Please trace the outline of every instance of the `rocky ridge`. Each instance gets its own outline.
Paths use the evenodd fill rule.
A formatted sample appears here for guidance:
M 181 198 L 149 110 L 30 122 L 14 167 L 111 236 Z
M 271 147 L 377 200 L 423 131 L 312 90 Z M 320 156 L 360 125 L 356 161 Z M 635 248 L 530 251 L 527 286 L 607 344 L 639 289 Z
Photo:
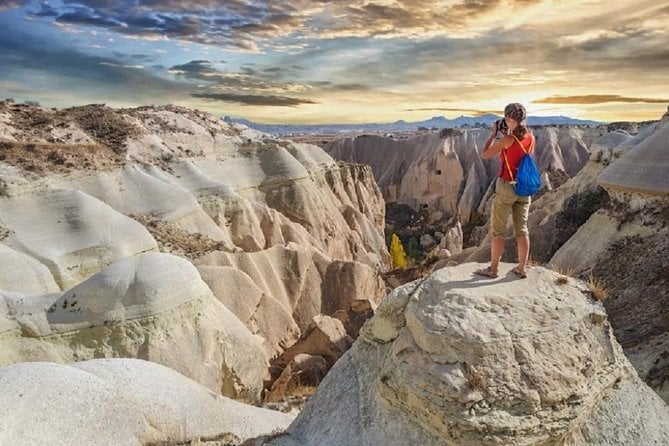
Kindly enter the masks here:
M 358 321 L 340 315 L 361 315 L 374 308 L 384 292 L 378 273 L 388 267 L 389 259 L 383 239 L 384 206 L 368 167 L 338 163 L 317 147 L 280 140 L 197 111 L 173 106 L 114 110 L 99 104 L 60 110 L 2 101 L 0 105 L 0 248 L 2 252 L 0 278 L 10 336 L 0 338 L 3 364 L 28 360 L 71 361 L 101 356 L 127 356 L 153 360 L 174 368 L 225 395 L 254 399 L 258 397 L 258 378 L 266 373 L 270 360 L 297 341 L 316 315 L 338 313 L 353 332 Z M 132 295 L 133 305 L 146 310 L 136 317 L 124 310 L 101 327 L 90 311 L 77 314 L 77 323 L 61 324 L 68 337 L 77 337 L 86 348 L 70 348 L 60 341 L 55 355 L 51 347 L 36 346 L 64 335 L 26 329 L 29 319 L 49 320 L 49 305 L 89 281 L 114 283 L 111 274 L 133 274 L 133 269 L 122 266 L 127 259 L 158 252 L 174 254 L 199 268 L 175 270 L 187 287 L 204 278 L 197 286 L 213 290 L 198 304 L 183 303 L 160 315 L 150 302 L 161 284 Z M 226 358 L 225 336 L 227 326 L 242 327 L 256 357 L 242 374 L 234 371 L 236 358 Z M 204 356 L 185 367 L 189 355 L 167 354 L 151 342 L 178 335 L 199 345 L 195 352 Z M 205 338 L 196 339 L 185 324 L 164 325 L 154 334 L 152 323 L 168 316 L 185 321 L 197 313 L 207 313 Z M 333 306 L 332 298 L 336 285 L 332 272 L 344 264 L 353 285 Z M 128 304 L 112 285 L 107 294 L 120 310 Z M 238 288 L 221 286 L 220 272 Z M 131 332 L 137 339 L 118 340 Z M 253 376 L 250 382 L 238 379 L 243 375 Z M 87 288 L 92 302 L 95 293 Z M 30 319 L 16 318 L 31 313 Z M 17 348 L 16 343 L 33 346 Z
M 669 168 L 669 160 L 666 149 L 669 138 L 669 115 L 649 126 L 636 137 L 614 147 L 595 157 L 612 160 L 596 179 L 609 198 L 607 203 L 596 211 L 556 253 L 550 260 L 552 267 L 578 275 L 594 277 L 607 291 L 609 298 L 604 302 L 617 338 L 642 378 L 669 403 L 669 261 L 666 254 L 669 250 L 669 206 L 666 199 L 669 194 L 669 181 L 665 173 Z

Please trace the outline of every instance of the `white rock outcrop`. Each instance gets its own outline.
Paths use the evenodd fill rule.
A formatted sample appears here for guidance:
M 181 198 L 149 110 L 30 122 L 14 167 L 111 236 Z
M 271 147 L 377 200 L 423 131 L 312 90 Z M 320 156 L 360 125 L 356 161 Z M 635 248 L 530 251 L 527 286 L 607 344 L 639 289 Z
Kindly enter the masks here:
M 324 311 L 344 313 L 353 332 L 361 325 L 358 316 L 373 310 L 384 291 L 378 275 L 391 265 L 383 235 L 385 207 L 369 167 L 339 163 L 316 146 L 285 141 L 223 121 L 209 114 L 174 106 L 114 109 L 98 104 L 58 110 L 0 100 L 0 296 L 0 325 L 12 333 L 0 339 L 0 364 L 36 359 L 65 362 L 103 356 L 127 356 L 149 359 L 171 367 L 223 394 L 256 401 L 268 362 L 298 339 L 313 317 Z M 159 252 L 178 255 L 187 266 L 149 267 L 140 253 Z M 329 277 L 334 269 L 351 271 L 353 296 L 333 296 L 334 282 Z M 153 274 L 165 284 L 132 276 L 140 271 Z M 54 311 L 43 315 L 52 303 Z M 118 289 L 132 281 L 128 290 Z
M 100 357 L 131 357 L 149 360 L 169 367 L 224 395 L 255 402 L 259 399 L 267 366 L 260 339 L 252 334 L 228 309 L 215 299 L 193 265 L 184 259 L 166 254 L 148 253 L 122 259 L 78 285 L 62 293 L 38 296 L 0 291 L 0 365 L 29 361 L 73 362 Z
M 651 132 L 635 145 L 632 149 L 604 171 L 598 178 L 599 183 L 608 190 L 617 190 L 640 193 L 650 195 L 669 195 L 669 152 L 666 148 L 669 146 L 669 118 L 665 118 L 647 130 Z
M 149 232 L 139 223 L 118 212 L 106 204 L 78 190 L 44 189 L 34 192 L 0 198 L 0 217 L 11 234 L 3 243 L 36 259 L 48 267 L 59 286 L 64 289 L 74 286 L 115 261 L 142 252 L 157 251 L 157 244 Z
M 3 244 L 0 244 L 0 289 L 2 290 L 32 294 L 39 294 L 57 292 L 60 290 L 51 273 L 45 265 L 34 258 L 28 255 L 15 250 Z
M 519 280 L 510 272 L 511 264 L 502 264 L 500 278 L 490 280 L 473 274 L 482 264 L 465 264 L 439 270 L 424 280 L 402 285 L 385 298 L 374 317 L 367 322 L 353 348 L 336 364 L 284 436 L 272 440 L 271 445 L 414 444 L 475 445 L 574 445 L 669 444 L 669 407 L 641 381 L 616 342 L 602 306 L 584 295 L 585 285 L 540 267 L 531 269 L 527 280 Z
M 315 249 L 291 244 L 287 247 L 277 246 L 261 251 L 246 253 L 227 253 L 221 251 L 205 255 L 195 262 L 203 278 L 218 299 L 236 315 L 255 334 L 263 337 L 267 342 L 265 346 L 268 359 L 275 357 L 292 344 L 307 330 L 313 318 L 321 314 L 331 316 L 340 311 L 351 315 L 350 331 L 355 331 L 354 315 L 360 313 L 360 308 L 375 309 L 384 291 L 383 283 L 370 266 L 361 263 L 348 261 L 333 261 Z
M 0 387 L 2 394 L 0 401 L 0 444 L 23 445 L 47 444 L 57 446 L 120 445 L 175 444 L 197 444 L 201 441 L 217 441 L 236 445 L 247 439 L 268 434 L 286 427 L 294 416 L 242 404 L 216 394 L 171 369 L 149 362 L 133 359 L 97 359 L 68 365 L 41 362 L 21 363 L 0 368 Z

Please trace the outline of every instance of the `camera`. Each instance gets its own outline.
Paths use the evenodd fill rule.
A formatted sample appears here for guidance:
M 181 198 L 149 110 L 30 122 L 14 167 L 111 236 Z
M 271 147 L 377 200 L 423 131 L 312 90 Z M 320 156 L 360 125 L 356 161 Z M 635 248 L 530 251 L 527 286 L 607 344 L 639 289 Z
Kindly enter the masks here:
M 508 126 L 505 119 L 503 118 L 498 120 L 494 122 L 494 124 L 498 132 L 502 132 L 503 134 L 507 134 L 508 132 Z

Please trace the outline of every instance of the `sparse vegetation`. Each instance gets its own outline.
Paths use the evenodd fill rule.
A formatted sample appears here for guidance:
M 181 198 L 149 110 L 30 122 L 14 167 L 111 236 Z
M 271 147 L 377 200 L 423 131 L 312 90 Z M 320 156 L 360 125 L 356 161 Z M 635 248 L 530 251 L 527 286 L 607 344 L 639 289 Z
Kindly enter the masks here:
M 481 370 L 478 370 L 471 366 L 465 365 L 465 373 L 469 387 L 474 390 L 484 390 L 486 386 L 487 382 L 487 378 L 485 372 Z
M 62 110 L 59 114 L 63 117 L 66 116 L 76 121 L 82 129 L 101 143 L 108 147 L 118 154 L 124 154 L 126 150 L 125 144 L 128 137 L 139 132 L 137 128 L 128 122 L 123 115 L 110 108 L 108 108 L 103 104 L 93 104 L 80 107 L 74 107 Z
M 50 172 L 68 172 L 75 169 L 85 169 L 106 170 L 117 166 L 123 159 L 107 147 L 97 144 L 69 144 L 61 143 L 5 141 L 0 141 L 0 160 L 25 170 L 40 174 Z
M 569 278 L 566 276 L 562 275 L 558 277 L 555 282 L 558 285 L 564 285 L 568 283 L 569 282 Z
M 574 277 L 575 271 L 571 268 L 565 269 L 554 266 L 551 266 L 551 269 L 556 272 L 560 276 L 554 281 L 558 285 L 566 285 L 569 281 L 569 277 Z
M 217 251 L 228 251 L 231 249 L 223 242 L 214 240 L 200 233 L 190 233 L 178 227 L 172 223 L 166 222 L 150 215 L 139 214 L 129 216 L 144 225 L 158 243 L 160 251 L 182 256 L 192 260 L 210 252 Z
M 592 275 L 590 275 L 586 281 L 587 286 L 593 298 L 598 301 L 602 301 L 606 300 L 609 296 L 609 291 L 604 285 L 602 280 Z
M 254 446 L 258 444 L 266 444 L 270 441 L 281 437 L 287 435 L 286 431 L 275 429 L 271 434 L 257 438 L 247 440 L 239 446 Z
M 533 267 L 540 266 L 544 266 L 544 264 L 541 260 L 534 257 L 530 255 L 527 262 L 527 266 Z

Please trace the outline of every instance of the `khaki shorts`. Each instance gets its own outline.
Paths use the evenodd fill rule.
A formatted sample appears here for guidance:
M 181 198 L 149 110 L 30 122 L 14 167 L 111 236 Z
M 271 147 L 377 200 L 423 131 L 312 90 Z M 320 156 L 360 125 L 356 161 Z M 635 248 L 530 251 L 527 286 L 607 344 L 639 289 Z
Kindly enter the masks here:
M 491 227 L 493 236 L 505 236 L 507 223 L 509 215 L 512 215 L 513 220 L 514 232 L 516 236 L 529 235 L 527 223 L 531 199 L 528 197 L 521 197 L 516 195 L 513 184 L 497 177 L 493 198 L 491 214 Z

